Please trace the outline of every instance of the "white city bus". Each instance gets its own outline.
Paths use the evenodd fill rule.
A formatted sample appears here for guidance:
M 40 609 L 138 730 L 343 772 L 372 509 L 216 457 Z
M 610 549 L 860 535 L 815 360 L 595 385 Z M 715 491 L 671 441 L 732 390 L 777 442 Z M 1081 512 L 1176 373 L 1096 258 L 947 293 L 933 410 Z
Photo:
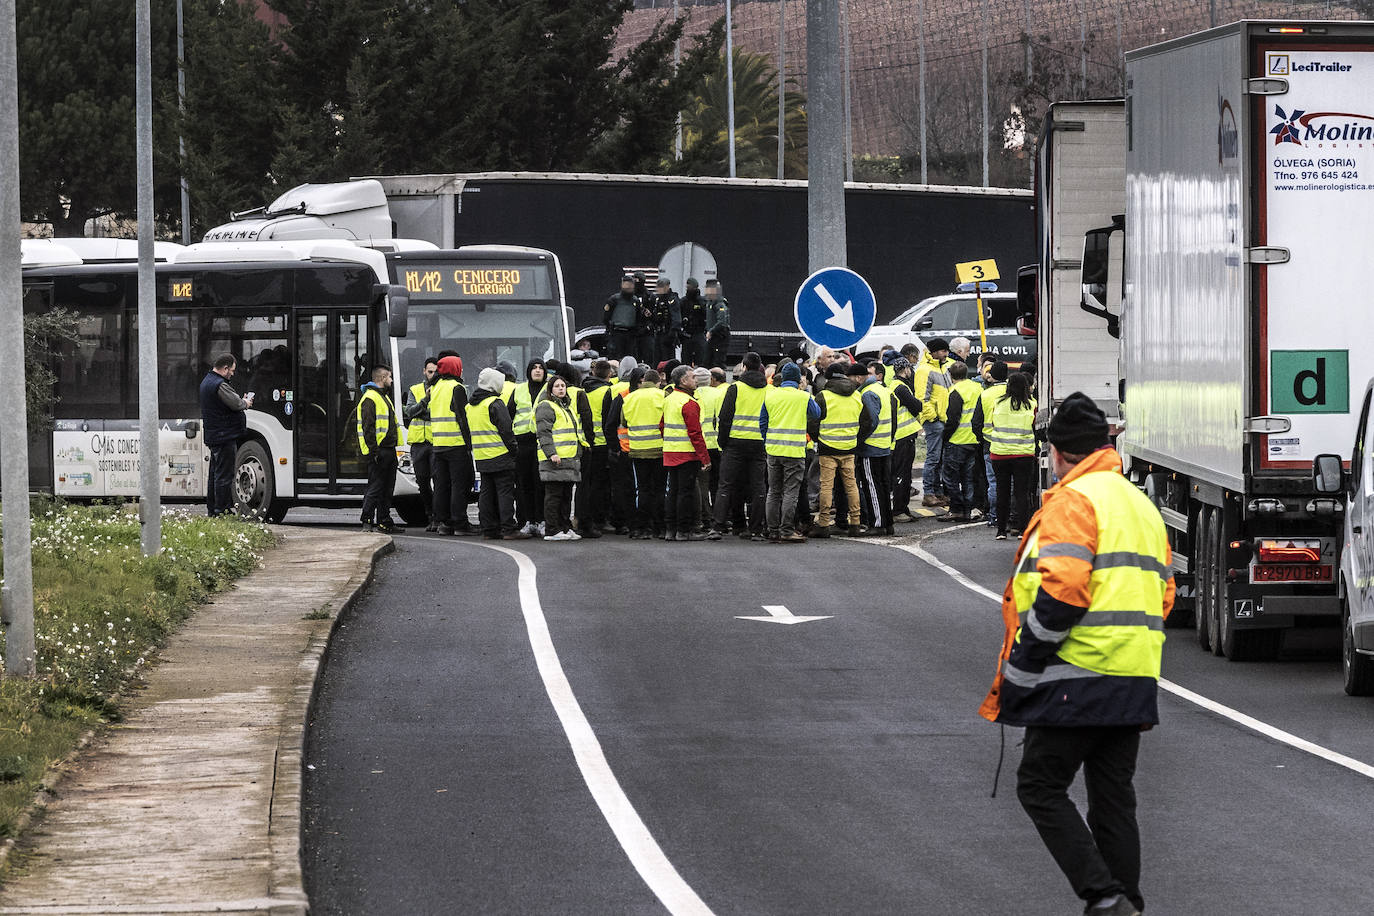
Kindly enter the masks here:
M 557 259 L 548 252 L 506 247 L 382 252 L 345 240 L 219 242 L 163 249 L 157 268 L 157 291 L 162 492 L 168 501 L 204 499 L 208 456 L 200 429 L 198 386 L 216 355 L 231 351 L 239 360 L 236 389 L 257 394 L 235 472 L 235 498 L 242 513 L 279 521 L 292 505 L 343 506 L 360 504 L 367 477 L 355 433 L 355 414 L 361 386 L 375 364 L 391 365 L 396 378 L 398 405 L 404 389 L 420 378 L 424 358 L 446 348 L 462 353 L 469 384 L 481 369 L 507 359 L 522 369 L 530 357 L 567 356 L 568 317 Z M 136 265 L 104 251 L 84 250 L 91 263 L 56 244 L 25 245 L 24 304 L 26 312 L 65 308 L 77 315 L 78 341 L 62 345 L 52 367 L 57 378 L 53 431 L 31 445 L 31 487 L 71 499 L 135 496 L 139 493 Z M 425 516 L 403 447 L 396 508 L 411 523 Z

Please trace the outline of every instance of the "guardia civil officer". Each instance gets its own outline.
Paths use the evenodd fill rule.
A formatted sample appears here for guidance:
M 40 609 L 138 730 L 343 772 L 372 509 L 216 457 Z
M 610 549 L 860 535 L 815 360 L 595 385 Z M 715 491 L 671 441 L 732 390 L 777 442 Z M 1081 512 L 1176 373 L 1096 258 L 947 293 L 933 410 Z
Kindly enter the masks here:
M 657 280 L 651 308 L 651 325 L 654 334 L 655 344 L 652 360 L 654 365 L 674 358 L 682 326 L 680 299 L 672 289 L 668 277 L 660 276 Z
M 361 515 L 362 529 L 394 533 L 405 530 L 391 518 L 390 511 L 398 465 L 396 447 L 400 441 L 400 427 L 399 418 L 389 395 L 392 384 L 392 374 L 389 367 L 379 366 L 373 369 L 370 381 L 363 386 L 357 416 L 357 432 L 360 451 L 368 464 L 368 479 Z
M 199 398 L 204 426 L 204 442 L 210 450 L 209 479 L 207 483 L 207 513 L 210 517 L 233 512 L 235 504 L 232 487 L 237 447 L 246 429 L 245 411 L 252 406 L 253 397 L 240 397 L 229 383 L 237 369 L 236 359 L 232 354 L 226 353 L 218 357 L 200 385 Z
M 629 273 L 622 275 L 620 291 L 607 299 L 603 306 L 603 320 L 607 330 L 608 341 L 607 349 L 611 357 L 622 357 L 635 354 L 636 341 L 640 320 L 641 301 L 635 291 L 635 277 Z
M 428 357 L 424 363 L 422 380 L 411 386 L 402 409 L 403 416 L 407 423 L 406 438 L 409 446 L 411 463 L 419 493 L 428 519 L 426 531 L 433 532 L 439 529 L 433 513 L 433 441 L 430 431 L 430 418 L 429 409 L 431 388 L 437 379 L 439 360 L 435 357 Z
M 709 304 L 703 297 L 696 278 L 688 278 L 685 282 L 685 292 L 679 303 L 682 320 L 680 336 L 682 340 L 682 362 L 687 365 L 713 367 L 708 361 L 709 353 L 706 336 L 710 309 Z
M 1158 724 L 1157 683 L 1160 674 L 1164 621 L 1173 606 L 1175 586 L 1164 522 L 1150 500 L 1121 474 L 1121 456 L 1109 445 L 1107 419 L 1087 395 L 1077 392 L 1066 398 L 1049 425 L 1050 463 L 1060 482 L 1044 493 L 1042 507 L 1032 518 L 1017 551 L 1015 571 L 1003 592 L 1002 609 L 1005 629 L 999 672 L 979 712 L 992 721 L 1025 728 L 1023 757 L 1017 775 L 1017 795 L 1055 861 L 1092 916 L 1138 916 L 1145 903 L 1139 886 L 1141 851 L 1133 784 L 1141 733 Z M 1080 767 L 1086 769 L 1087 823 L 1067 793 Z
M 709 367 L 724 366 L 730 337 L 730 310 L 728 300 L 724 298 L 719 280 L 713 278 L 707 281 L 705 290 L 708 306 L 707 324 L 705 337 L 709 347 L 707 359 Z

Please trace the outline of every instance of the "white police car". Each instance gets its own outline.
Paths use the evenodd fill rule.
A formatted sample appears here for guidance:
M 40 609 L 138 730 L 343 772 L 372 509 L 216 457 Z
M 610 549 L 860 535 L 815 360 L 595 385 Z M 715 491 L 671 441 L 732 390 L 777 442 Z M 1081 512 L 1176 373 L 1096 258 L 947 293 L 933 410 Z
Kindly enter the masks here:
M 1350 462 L 1350 472 L 1344 482 L 1345 510 L 1343 549 L 1341 555 L 1339 588 L 1342 610 L 1342 662 L 1345 692 L 1351 695 L 1374 695 L 1374 420 L 1371 416 L 1371 401 L 1374 397 L 1374 380 L 1365 390 Z M 1335 466 L 1334 481 L 1340 481 L 1340 457 L 1325 454 L 1315 461 L 1319 466 L 1324 460 Z M 1330 479 L 1324 484 L 1318 472 L 1318 492 L 1333 492 L 1341 487 Z M 1334 478 L 1329 468 L 1326 477 Z
M 924 352 L 928 340 L 940 337 L 947 342 L 958 336 L 965 336 L 972 342 L 971 362 L 982 352 L 978 318 L 978 300 L 974 293 L 961 292 L 926 298 L 907 309 L 887 324 L 876 325 L 855 345 L 854 352 L 861 358 L 877 355 L 882 346 L 890 345 L 900 350 L 907 343 L 916 342 Z M 1017 327 L 1018 312 L 1015 293 L 985 292 L 982 297 L 988 350 L 1015 368 L 1024 362 L 1034 359 L 1037 352 L 1035 336 L 1022 334 Z

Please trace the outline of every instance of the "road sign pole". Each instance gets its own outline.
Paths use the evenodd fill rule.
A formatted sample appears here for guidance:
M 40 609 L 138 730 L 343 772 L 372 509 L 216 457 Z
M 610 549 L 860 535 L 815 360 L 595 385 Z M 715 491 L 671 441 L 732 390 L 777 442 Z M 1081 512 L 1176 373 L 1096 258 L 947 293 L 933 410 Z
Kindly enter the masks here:
M 26 389 L 23 333 L 20 216 L 16 18 L 15 0 L 0 0 L 0 231 L 0 383 L 19 406 L 0 417 L 0 483 L 3 499 L 3 538 L 4 584 L 0 592 L 0 617 L 6 637 L 4 672 L 6 676 L 32 677 L 35 673 L 35 643 L 34 634 L 30 508 L 28 498 L 28 432 L 24 398 Z
M 988 351 L 984 306 L 981 294 L 982 290 L 982 284 L 978 283 L 976 287 L 977 291 L 976 295 L 978 311 L 978 320 L 982 353 L 986 354 Z

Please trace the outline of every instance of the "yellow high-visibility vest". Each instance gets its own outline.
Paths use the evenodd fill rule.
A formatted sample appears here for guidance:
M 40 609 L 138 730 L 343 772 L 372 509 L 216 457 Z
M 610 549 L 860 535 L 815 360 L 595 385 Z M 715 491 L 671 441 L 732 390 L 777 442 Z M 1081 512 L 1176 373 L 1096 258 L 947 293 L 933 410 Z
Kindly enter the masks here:
M 796 388 L 781 386 L 767 390 L 764 407 L 768 421 L 765 436 L 765 454 L 781 457 L 804 458 L 806 454 L 808 407 L 811 402 L 811 394 Z
M 990 453 L 994 455 L 1017 456 L 1029 456 L 1035 454 L 1034 422 L 1037 404 L 1032 398 L 1028 408 L 1013 409 L 1011 399 L 1005 396 L 996 401 L 993 411 L 991 426 L 985 426 L 984 432 L 990 446 Z
M 365 456 L 371 452 L 364 436 L 362 409 L 362 401 L 370 401 L 374 403 L 375 417 L 374 428 L 375 440 L 379 443 L 387 436 L 395 422 L 395 412 L 391 400 L 374 388 L 367 388 L 359 402 L 356 425 L 360 451 Z M 398 429 L 398 442 L 403 442 L 404 437 Z
M 894 442 L 894 412 L 893 408 L 895 400 L 890 391 L 879 383 L 875 385 L 867 386 L 859 391 L 860 396 L 872 390 L 878 398 L 880 405 L 880 414 L 876 425 L 872 433 L 864 440 L 864 444 L 879 449 L 891 449 Z
M 407 442 L 412 445 L 418 445 L 432 441 L 429 428 L 430 422 L 429 418 L 423 415 L 419 415 L 411 419 L 407 427 Z M 423 401 L 426 395 L 426 387 L 424 381 L 410 386 L 409 393 L 416 403 Z
M 490 414 L 493 399 L 488 398 L 476 405 L 469 403 L 464 406 L 472 442 L 473 459 L 477 461 L 489 460 L 505 455 L 508 451 Z
M 692 445 L 683 413 L 684 406 L 693 399 L 683 391 L 675 390 L 665 397 L 663 407 L 663 450 L 665 454 L 672 453 L 694 454 L 695 450 Z
M 844 452 L 851 452 L 857 447 L 860 419 L 864 409 L 861 396 L 857 391 L 845 396 L 839 395 L 832 391 L 824 390 L 817 394 L 818 400 L 822 401 L 825 408 L 825 415 L 819 424 L 819 442 L 829 448 Z
M 958 423 L 956 430 L 947 441 L 951 444 L 966 445 L 978 442 L 972 428 L 972 418 L 982 391 L 981 386 L 969 379 L 964 379 L 954 385 L 952 392 L 958 392 L 963 400 L 963 406 L 960 418 L 947 417 L 946 423 Z
M 437 379 L 431 390 L 430 415 L 431 415 L 430 432 L 434 446 L 440 448 L 462 446 L 466 444 L 456 413 L 451 405 L 458 383 L 456 379 L 442 377 Z
M 768 388 L 756 388 L 737 381 L 732 383 L 736 391 L 736 400 L 730 434 L 732 439 L 745 439 L 759 441 L 763 439 L 759 421 Z
M 664 413 L 665 393 L 659 388 L 639 388 L 626 395 L 623 402 L 622 413 L 625 421 L 630 451 L 661 451 L 663 447 L 663 436 L 660 426 Z

